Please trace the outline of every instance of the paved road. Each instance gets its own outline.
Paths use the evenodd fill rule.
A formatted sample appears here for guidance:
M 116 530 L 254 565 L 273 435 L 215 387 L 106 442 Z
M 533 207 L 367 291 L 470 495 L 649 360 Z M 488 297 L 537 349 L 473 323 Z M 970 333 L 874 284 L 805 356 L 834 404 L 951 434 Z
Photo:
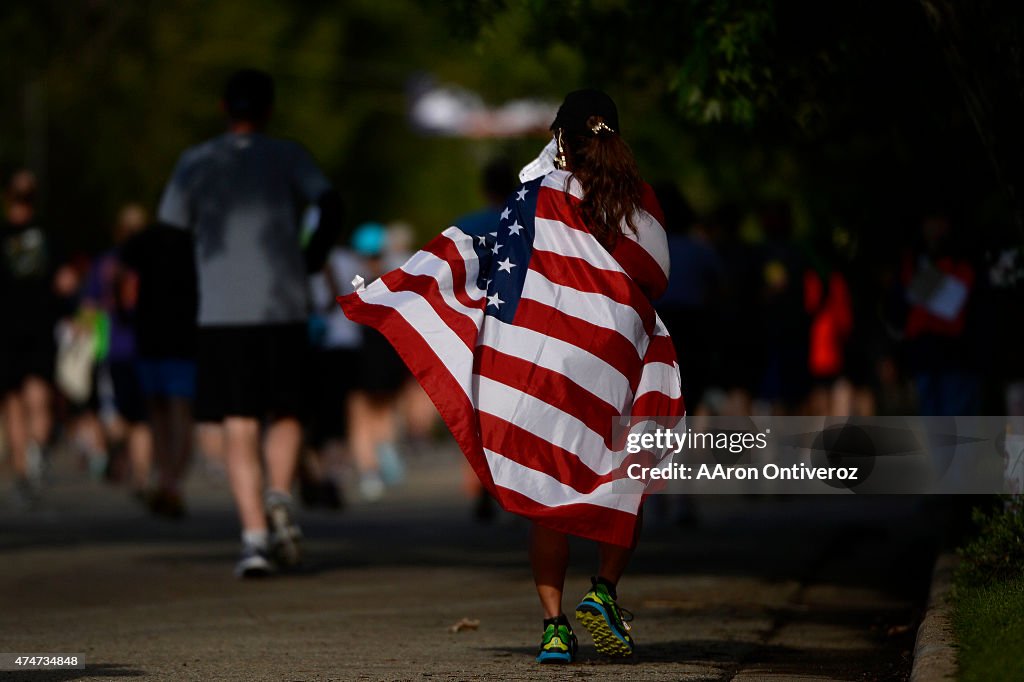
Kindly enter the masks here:
M 634 664 L 601 662 L 583 633 L 580 663 L 567 668 L 539 667 L 532 660 L 539 638 L 539 614 L 525 558 L 526 525 L 508 517 L 486 527 L 471 521 L 457 453 L 444 451 L 412 461 L 409 483 L 375 505 L 354 504 L 342 514 L 304 513 L 309 566 L 301 575 L 241 583 L 231 576 L 237 533 L 225 486 L 199 474 L 190 481 L 191 517 L 178 524 L 149 519 L 122 491 L 86 481 L 69 471 L 56 475 L 41 508 L 27 514 L 0 509 L 0 652 L 73 652 L 85 654 L 86 670 L 0 674 L 0 679 L 53 680 L 494 680 L 903 680 L 908 675 L 915 628 L 923 607 L 935 542 L 928 517 L 913 500 L 886 498 L 700 498 L 698 526 L 684 529 L 658 522 L 653 512 L 630 574 L 620 587 L 623 605 L 635 612 L 634 634 L 641 648 Z M 567 593 L 582 596 L 594 559 L 592 546 L 576 545 Z M 464 617 L 480 619 L 479 630 L 450 634 L 447 627 Z

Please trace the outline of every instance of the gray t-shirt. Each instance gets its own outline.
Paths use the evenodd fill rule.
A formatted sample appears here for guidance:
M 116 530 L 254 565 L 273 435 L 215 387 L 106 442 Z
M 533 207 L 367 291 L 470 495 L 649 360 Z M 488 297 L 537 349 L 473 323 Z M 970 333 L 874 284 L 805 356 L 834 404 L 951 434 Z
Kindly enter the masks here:
M 301 214 L 306 205 L 314 202 L 331 186 L 308 152 L 297 143 L 256 134 L 227 133 L 184 151 L 164 192 L 158 211 L 159 221 L 194 231 L 199 292 L 199 326 L 268 324 L 302 322 L 307 318 L 306 272 L 301 247 Z

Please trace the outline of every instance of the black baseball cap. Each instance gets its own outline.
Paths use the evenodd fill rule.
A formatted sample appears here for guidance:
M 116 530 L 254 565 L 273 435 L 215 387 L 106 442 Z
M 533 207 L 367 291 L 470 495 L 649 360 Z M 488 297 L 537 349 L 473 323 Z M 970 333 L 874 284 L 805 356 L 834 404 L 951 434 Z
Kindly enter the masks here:
M 570 133 L 586 133 L 586 120 L 592 116 L 599 116 L 603 118 L 606 124 L 616 132 L 620 132 L 617 108 L 611 97 L 602 91 L 594 89 L 580 89 L 567 94 L 557 113 L 554 121 L 551 126 L 552 131 L 561 128 Z

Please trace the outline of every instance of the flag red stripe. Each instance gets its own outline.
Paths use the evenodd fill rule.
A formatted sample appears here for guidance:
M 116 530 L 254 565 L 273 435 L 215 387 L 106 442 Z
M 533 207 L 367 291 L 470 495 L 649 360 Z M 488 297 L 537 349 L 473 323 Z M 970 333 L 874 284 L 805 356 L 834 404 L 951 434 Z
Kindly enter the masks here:
M 646 352 L 644 358 L 645 363 L 655 362 L 659 362 L 671 365 L 677 358 L 673 342 L 669 336 L 657 335 L 659 336 L 652 336 Z
M 577 207 L 581 200 L 570 194 L 551 187 L 540 186 L 535 217 L 541 219 L 555 220 L 563 223 L 567 227 L 581 232 L 590 233 L 579 221 Z

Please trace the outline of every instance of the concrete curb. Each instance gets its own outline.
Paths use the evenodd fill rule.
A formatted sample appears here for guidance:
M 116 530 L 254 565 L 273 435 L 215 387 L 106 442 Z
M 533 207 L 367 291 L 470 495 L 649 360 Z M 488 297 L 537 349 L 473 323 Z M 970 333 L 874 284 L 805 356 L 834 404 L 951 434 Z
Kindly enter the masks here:
M 957 673 L 957 658 L 951 620 L 950 594 L 952 587 L 952 576 L 959 558 L 953 553 L 943 553 L 938 558 L 933 571 L 931 587 L 925 615 L 918 630 L 914 652 L 910 682 L 930 682 L 942 680 L 955 680 Z

